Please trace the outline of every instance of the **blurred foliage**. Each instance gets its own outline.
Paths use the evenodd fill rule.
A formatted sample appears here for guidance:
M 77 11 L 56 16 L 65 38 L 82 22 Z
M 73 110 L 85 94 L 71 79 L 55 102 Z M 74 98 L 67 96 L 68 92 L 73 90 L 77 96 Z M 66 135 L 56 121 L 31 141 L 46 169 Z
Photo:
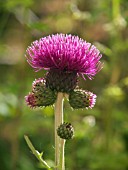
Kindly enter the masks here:
M 23 135 L 27 134 L 36 148 L 40 151 L 44 151 L 45 160 L 53 163 L 54 157 L 54 112 L 52 107 L 48 107 L 44 109 L 40 109 L 32 110 L 27 107 L 24 101 L 24 97 L 31 89 L 31 83 L 36 78 L 44 76 L 45 71 L 41 71 L 37 73 L 28 65 L 24 56 L 26 48 L 34 40 L 47 35 L 61 32 L 75 34 L 86 40 L 91 42 L 97 46 L 103 55 L 104 68 L 92 81 L 88 80 L 86 82 L 80 77 L 80 86 L 85 89 L 92 91 L 97 94 L 97 102 L 95 107 L 91 110 L 77 110 L 73 111 L 70 107 L 68 101 L 65 100 L 64 109 L 65 120 L 72 123 L 75 129 L 75 135 L 74 139 L 66 143 L 66 170 L 128 170 L 128 65 L 128 4 L 128 0 L 109 0 L 105 1 L 101 0 L 26 0 L 0 0 L 0 170 L 30 170 L 43 169 L 32 154 L 26 144 Z

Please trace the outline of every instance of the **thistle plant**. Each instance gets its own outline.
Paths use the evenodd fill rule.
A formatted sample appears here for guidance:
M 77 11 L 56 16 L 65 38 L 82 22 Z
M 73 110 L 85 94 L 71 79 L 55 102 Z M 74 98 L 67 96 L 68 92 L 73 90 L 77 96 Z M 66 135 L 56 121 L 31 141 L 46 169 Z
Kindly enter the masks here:
M 95 75 L 102 69 L 103 65 L 100 61 L 102 56 L 97 48 L 93 45 L 76 36 L 61 34 L 56 34 L 42 38 L 38 41 L 34 41 L 31 46 L 27 48 L 26 53 L 26 57 L 29 64 L 37 71 L 42 69 L 47 70 L 47 72 L 44 78 L 40 78 L 34 81 L 32 85 L 32 91 L 25 97 L 27 105 L 32 108 L 43 107 L 54 105 L 55 127 L 55 170 L 65 170 L 65 161 L 64 156 L 65 140 L 72 139 L 74 135 L 74 131 L 71 123 L 65 123 L 63 113 L 63 104 L 64 98 L 68 96 L 68 98 L 70 105 L 73 109 L 93 108 L 95 104 L 96 100 L 96 95 L 89 91 L 85 90 L 79 89 L 78 81 L 80 74 L 84 80 L 88 79 L 92 80 Z M 30 143 L 29 139 L 25 138 L 28 144 Z M 45 162 L 46 168 L 51 168 L 46 164 Z M 34 147 L 32 148 L 29 146 L 32 151 Z M 39 157 L 36 155 L 37 159 Z M 32 152 L 35 153 L 35 151 Z

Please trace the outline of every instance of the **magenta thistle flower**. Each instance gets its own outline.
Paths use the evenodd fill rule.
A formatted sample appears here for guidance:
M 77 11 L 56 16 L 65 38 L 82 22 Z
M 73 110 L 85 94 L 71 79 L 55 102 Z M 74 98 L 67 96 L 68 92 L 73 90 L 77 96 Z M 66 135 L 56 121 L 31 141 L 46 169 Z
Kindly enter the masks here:
M 30 47 L 27 48 L 26 55 L 27 60 L 30 65 L 37 71 L 43 69 L 48 70 L 44 78 L 40 78 L 34 81 L 32 85 L 32 92 L 25 97 L 27 105 L 31 107 L 31 108 L 44 107 L 52 105 L 55 103 L 55 167 L 60 167 L 60 169 L 64 169 L 64 142 L 61 142 L 57 135 L 61 138 L 66 139 L 72 139 L 74 131 L 70 123 L 63 123 L 63 98 L 68 94 L 70 106 L 74 109 L 93 108 L 95 104 L 96 100 L 96 95 L 91 92 L 79 89 L 78 83 L 78 79 L 79 75 L 83 75 L 84 80 L 86 75 L 90 80 L 101 70 L 103 65 L 100 61 L 102 56 L 97 48 L 89 43 L 76 36 L 61 34 L 56 34 L 49 36 L 45 37 L 33 42 Z M 62 152 L 60 155 L 60 150 Z
M 27 58 L 28 63 L 37 71 L 41 70 L 42 69 L 48 70 L 52 70 L 56 69 L 60 71 L 73 72 L 75 72 L 82 75 L 82 76 L 86 75 L 90 80 L 94 76 L 102 69 L 102 65 L 103 65 L 100 61 L 100 60 L 102 56 L 97 48 L 89 43 L 76 36 L 61 34 L 56 34 L 54 35 L 53 35 L 42 38 L 38 41 L 34 41 L 30 47 L 28 47 L 26 56 Z

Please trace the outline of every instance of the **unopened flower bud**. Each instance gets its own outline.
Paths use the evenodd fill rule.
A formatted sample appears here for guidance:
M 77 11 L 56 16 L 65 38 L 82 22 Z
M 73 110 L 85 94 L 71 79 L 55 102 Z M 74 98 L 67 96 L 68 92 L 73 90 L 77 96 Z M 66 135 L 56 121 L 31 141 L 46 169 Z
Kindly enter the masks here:
M 34 108 L 42 106 L 42 107 L 45 106 L 49 106 L 54 104 L 57 97 L 57 93 L 48 88 L 46 88 L 45 83 L 45 79 L 41 78 L 40 78 L 36 80 L 35 80 L 32 85 L 32 91 L 30 94 L 25 97 L 27 105 L 31 107 L 32 108 Z
M 96 95 L 91 92 L 83 90 L 77 89 L 73 91 L 69 94 L 69 102 L 72 108 L 75 109 L 86 108 L 86 109 L 94 107 L 96 100 Z
M 68 139 L 66 140 L 71 139 L 72 139 L 74 134 L 74 130 L 71 124 L 72 123 L 65 123 L 65 122 L 59 126 L 57 130 L 57 133 L 59 137 L 63 139 Z

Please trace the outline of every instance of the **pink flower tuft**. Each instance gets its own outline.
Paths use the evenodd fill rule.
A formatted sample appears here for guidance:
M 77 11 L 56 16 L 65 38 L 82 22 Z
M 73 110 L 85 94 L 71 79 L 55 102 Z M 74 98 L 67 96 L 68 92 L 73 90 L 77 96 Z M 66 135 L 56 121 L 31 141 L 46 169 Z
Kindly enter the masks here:
M 101 70 L 103 65 L 100 61 L 100 60 L 102 56 L 97 48 L 89 43 L 76 36 L 61 34 L 57 34 L 53 35 L 42 38 L 38 41 L 37 40 L 32 43 L 30 47 L 27 48 L 26 55 L 27 60 L 30 65 L 37 71 L 41 70 L 42 69 L 49 70 L 56 69 L 61 71 L 74 72 L 78 73 L 79 74 L 86 75 L 90 80 L 94 76 Z
M 30 108 L 35 108 L 37 105 L 36 98 L 34 94 L 35 93 L 29 93 L 29 95 L 25 96 L 25 100 L 27 104 Z
M 88 108 L 93 108 L 96 102 L 96 96 L 97 98 L 96 94 L 94 94 L 91 92 L 88 91 L 84 93 L 87 95 L 87 100 L 89 100 L 89 105 L 90 106 L 86 107 L 87 108 L 90 107 Z

